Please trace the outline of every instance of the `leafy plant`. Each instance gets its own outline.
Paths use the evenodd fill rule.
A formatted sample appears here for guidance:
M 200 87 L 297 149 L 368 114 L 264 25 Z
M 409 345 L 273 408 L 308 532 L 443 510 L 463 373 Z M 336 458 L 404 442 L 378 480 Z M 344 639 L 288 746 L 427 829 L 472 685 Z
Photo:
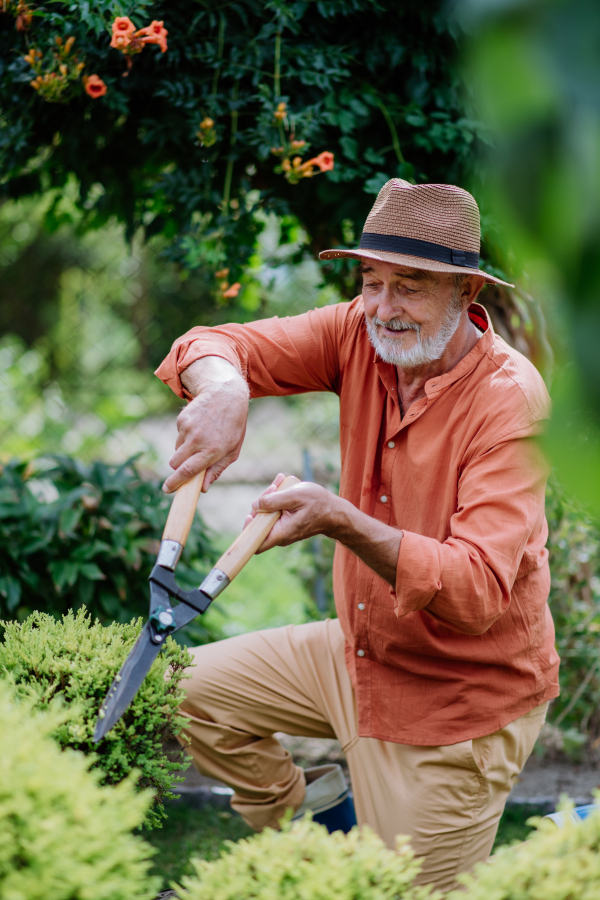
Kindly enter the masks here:
M 61 713 L 33 711 L 28 703 L 16 701 L 6 684 L 0 684 L 0 859 L 0 895 L 7 900 L 152 900 L 161 882 L 148 874 L 152 847 L 130 832 L 141 825 L 149 802 L 148 794 L 135 793 L 131 777 L 115 787 L 99 787 L 99 772 L 89 772 L 89 759 L 71 750 L 62 751 L 50 737 L 60 726 Z
M 300 558 L 294 570 L 303 584 L 310 599 L 306 604 L 306 615 L 309 620 L 318 620 L 337 617 L 333 588 L 333 560 L 336 542 L 324 536 L 320 536 L 315 539 L 304 541 L 300 546 Z
M 409 839 L 400 835 L 397 839 L 396 852 L 388 849 L 380 838 L 368 827 L 354 829 L 346 835 L 339 831 L 329 835 L 325 827 L 306 818 L 296 823 L 284 822 L 280 833 L 268 828 L 261 833 L 235 843 L 228 841 L 227 848 L 216 861 L 193 860 L 196 876 L 182 878 L 184 889 L 177 890 L 181 900 L 211 900 L 217 896 L 221 900 L 270 900 L 275 897 L 285 900 L 329 900 L 334 897 L 344 900 L 421 900 L 436 898 L 427 887 L 414 888 L 413 882 L 421 867 L 409 846 Z
M 549 536 L 550 562 L 552 581 L 549 601 L 556 627 L 557 647 L 561 660 L 560 672 L 561 696 L 553 703 L 549 720 L 564 731 L 567 748 L 575 752 L 588 738 L 597 750 L 600 733 L 600 530 L 582 505 L 570 497 L 553 477 L 547 490 L 546 511 L 549 524 Z
M 160 490 L 159 481 L 142 479 L 132 459 L 120 466 L 96 462 L 87 466 L 72 457 L 39 458 L 31 464 L 20 461 L 8 463 L 0 474 L 0 598 L 3 617 L 22 620 L 35 608 L 56 615 L 84 606 L 103 622 L 127 622 L 135 615 L 147 616 L 149 591 L 147 580 L 158 551 L 160 538 L 171 500 Z M 182 586 L 197 587 L 199 574 L 191 565 L 207 564 L 214 553 L 198 515 L 187 543 L 183 564 L 178 567 L 177 576 Z M 209 621 L 195 620 L 186 631 L 187 639 L 200 643 L 216 638 Z
M 376 192 L 393 175 L 419 180 L 462 182 L 481 132 L 478 124 L 467 112 L 453 61 L 458 39 L 441 2 L 397 4 L 391 0 L 353 0 L 307 3 L 302 0 L 245 0 L 216 7 L 208 3 L 96 0 L 35 5 L 25 30 L 16 30 L 13 14 L 0 15 L 0 58 L 7 60 L 0 86 L 0 179 L 10 197 L 22 197 L 54 188 L 58 207 L 64 186 L 73 175 L 80 187 L 79 205 L 92 228 L 115 216 L 126 223 L 130 237 L 139 226 L 149 235 L 160 233 L 172 241 L 170 256 L 189 269 L 229 270 L 213 283 L 218 302 L 227 303 L 239 296 L 231 287 L 244 283 L 241 277 L 263 223 L 254 213 L 261 207 L 296 216 L 310 236 L 313 251 L 356 240 Z M 55 53 L 57 37 L 71 48 L 107 90 L 92 100 L 79 87 L 66 103 L 48 103 L 31 84 L 34 74 L 26 48 L 33 45 L 45 59 Z M 150 19 L 168 30 L 168 53 L 141 53 L 129 72 L 111 34 L 117 17 L 138 29 Z M 341 259 L 327 268 L 327 276 L 351 292 L 355 278 Z
M 132 776 L 140 789 L 151 788 L 154 793 L 154 806 L 148 811 L 147 824 L 157 826 L 164 815 L 163 800 L 172 797 L 171 788 L 182 779 L 173 774 L 186 767 L 181 759 L 171 760 L 165 754 L 162 744 L 178 734 L 184 720 L 179 714 L 179 704 L 183 695 L 181 685 L 184 669 L 192 663 L 188 652 L 169 637 L 129 708 L 105 738 L 96 745 L 93 741 L 93 732 L 99 710 L 113 679 L 138 637 L 142 624 L 140 620 L 125 625 L 93 623 L 83 608 L 76 614 L 70 612 L 59 621 L 47 614 L 36 612 L 22 623 L 4 622 L 5 634 L 0 649 L 0 673 L 14 684 L 18 696 L 34 702 L 36 709 L 62 708 L 62 717 L 53 730 L 53 735 L 63 749 L 69 747 L 92 755 L 92 767 L 98 769 L 100 784 L 116 784 Z
M 600 112 L 595 91 L 589 89 L 600 79 L 600 59 L 595 50 L 600 40 L 600 21 L 595 4 L 587 0 L 557 0 L 553 2 L 490 3 L 486 0 L 462 0 L 461 11 L 473 34 L 465 77 L 493 138 L 485 179 L 488 206 L 494 209 L 513 258 L 513 272 L 525 272 L 532 292 L 545 299 L 560 365 L 555 370 L 552 389 L 553 415 L 547 438 L 547 450 L 562 483 L 588 506 L 598 520 L 600 513 L 600 359 L 594 338 L 600 327 L 600 181 L 596 176 L 600 147 Z
M 550 897 L 554 900 L 591 900 L 600 894 L 600 815 L 597 811 L 579 824 L 568 822 L 564 828 L 558 828 L 551 820 L 534 818 L 529 822 L 537 827 L 525 843 L 500 849 L 487 864 L 478 864 L 473 875 L 463 875 L 458 878 L 468 887 L 447 894 L 447 900 L 536 900 Z M 568 803 L 559 808 L 569 809 Z

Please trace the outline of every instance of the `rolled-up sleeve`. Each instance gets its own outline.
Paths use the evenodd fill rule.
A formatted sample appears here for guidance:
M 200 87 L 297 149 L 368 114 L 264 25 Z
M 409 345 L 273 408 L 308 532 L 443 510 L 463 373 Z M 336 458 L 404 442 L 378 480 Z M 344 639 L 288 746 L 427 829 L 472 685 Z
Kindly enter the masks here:
M 532 532 L 546 529 L 544 513 L 544 492 L 549 470 L 534 438 L 519 437 L 504 440 L 470 462 L 459 476 L 457 510 L 450 520 L 450 534 L 444 542 L 412 532 L 404 531 L 398 559 L 394 597 L 396 615 L 400 617 L 417 610 L 423 610 L 457 631 L 469 634 L 482 634 L 508 609 L 515 580 L 546 564 L 547 554 L 545 548 L 536 555 L 525 551 Z
M 284 395 L 312 391 L 337 391 L 339 371 L 339 349 L 345 333 L 348 314 L 352 314 L 354 304 L 343 303 L 318 309 L 293 317 L 265 319 L 246 324 L 230 324 L 213 328 L 195 327 L 175 341 L 171 351 L 155 374 L 181 398 L 187 396 L 180 377 L 182 372 L 198 359 L 208 356 L 222 357 L 230 362 L 248 381 L 253 397 Z

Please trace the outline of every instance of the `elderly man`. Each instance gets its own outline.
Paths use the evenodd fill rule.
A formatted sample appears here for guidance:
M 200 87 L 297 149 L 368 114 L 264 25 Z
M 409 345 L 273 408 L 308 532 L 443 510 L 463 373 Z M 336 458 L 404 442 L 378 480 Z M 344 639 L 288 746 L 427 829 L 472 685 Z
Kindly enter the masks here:
M 232 804 L 253 827 L 275 826 L 286 809 L 314 808 L 314 786 L 273 736 L 275 732 L 339 739 L 348 759 L 358 822 L 370 824 L 391 846 L 397 833 L 409 834 L 424 865 L 420 880 L 448 891 L 459 873 L 488 857 L 508 793 L 534 746 L 549 700 L 558 694 L 558 660 L 547 599 L 550 585 L 544 510 L 545 466 L 534 441 L 550 408 L 545 386 L 534 367 L 494 333 L 484 308 L 474 302 L 485 282 L 504 283 L 479 269 L 479 211 L 470 193 L 449 185 L 412 185 L 394 178 L 380 191 L 357 250 L 329 250 L 321 258 L 360 258 L 364 292 L 357 299 L 290 318 L 192 330 L 177 342 L 157 374 L 189 403 L 178 418 L 179 437 L 165 489 L 170 491 L 206 467 L 204 490 L 238 456 L 245 432 L 248 398 L 327 390 L 339 395 L 342 472 L 339 497 L 308 482 L 275 494 L 282 477 L 253 505 L 255 510 L 284 510 L 262 549 L 323 534 L 335 539 L 334 590 L 339 619 L 243 635 L 198 649 L 183 709 L 196 765 L 234 788 Z

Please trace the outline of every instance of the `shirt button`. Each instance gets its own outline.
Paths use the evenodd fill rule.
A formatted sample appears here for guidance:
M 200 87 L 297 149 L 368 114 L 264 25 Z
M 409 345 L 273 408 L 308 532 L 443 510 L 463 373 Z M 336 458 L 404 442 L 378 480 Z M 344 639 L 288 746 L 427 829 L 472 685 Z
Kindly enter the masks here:
M 364 657 L 365 653 L 366 652 L 362 649 L 358 649 L 360 650 L 357 650 L 357 655 L 360 657 Z
M 388 447 L 391 449 L 393 449 L 395 446 L 395 442 L 393 441 L 389 441 L 388 443 Z
M 361 603 L 358 603 L 358 609 L 360 610 L 364 610 L 364 605 L 361 601 Z
M 388 499 L 387 495 L 382 495 L 380 499 L 381 499 L 381 502 L 386 503 Z

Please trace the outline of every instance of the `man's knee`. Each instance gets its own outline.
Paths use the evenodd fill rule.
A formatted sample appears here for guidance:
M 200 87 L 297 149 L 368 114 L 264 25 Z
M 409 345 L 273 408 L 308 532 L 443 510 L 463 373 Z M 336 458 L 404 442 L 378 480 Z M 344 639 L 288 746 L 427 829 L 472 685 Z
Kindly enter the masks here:
M 212 720 L 209 710 L 212 705 L 212 696 L 225 679 L 226 674 L 223 670 L 223 663 L 225 654 L 222 645 L 227 641 L 221 641 L 189 649 L 194 661 L 185 671 L 181 684 L 182 689 L 185 693 L 180 706 L 182 712 L 195 717 Z M 220 652 L 216 652 L 218 647 L 222 647 Z

